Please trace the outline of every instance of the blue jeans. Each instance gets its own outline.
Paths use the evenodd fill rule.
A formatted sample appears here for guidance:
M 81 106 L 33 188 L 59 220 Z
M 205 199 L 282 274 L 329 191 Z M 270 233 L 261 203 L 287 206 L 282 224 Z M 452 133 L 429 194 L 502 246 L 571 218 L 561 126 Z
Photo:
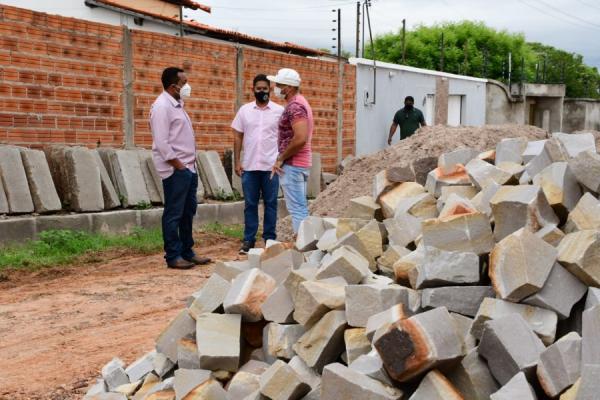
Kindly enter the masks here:
M 263 199 L 264 207 L 263 237 L 265 241 L 269 239 L 276 240 L 277 206 L 277 198 L 279 187 L 279 178 L 276 174 L 271 180 L 270 177 L 271 171 L 244 171 L 241 178 L 245 202 L 244 216 L 245 218 L 244 241 L 251 242 L 255 242 L 255 238 L 257 233 L 259 224 L 258 211 L 258 207 L 261 194 Z
M 170 176 L 162 181 L 163 185 L 165 202 L 162 220 L 162 229 L 166 262 L 170 263 L 180 257 L 188 260 L 194 257 L 193 244 L 193 218 L 196 213 L 197 205 L 197 199 L 196 195 L 198 183 L 198 179 L 197 174 L 188 169 L 182 170 L 175 169 L 174 173 Z
M 292 223 L 294 232 L 297 233 L 301 222 L 309 215 L 306 193 L 307 182 L 309 174 L 309 168 L 298 167 L 285 164 L 283 166 L 283 174 L 281 177 L 281 185 L 283 189 L 284 197 L 286 202 L 286 206 L 292 218 Z

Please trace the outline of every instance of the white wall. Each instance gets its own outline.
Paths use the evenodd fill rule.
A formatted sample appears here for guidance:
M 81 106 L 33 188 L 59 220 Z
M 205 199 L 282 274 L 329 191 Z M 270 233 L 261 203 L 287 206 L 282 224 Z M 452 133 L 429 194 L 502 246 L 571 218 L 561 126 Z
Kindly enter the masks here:
M 161 23 L 148 20 L 144 20 L 143 26 L 139 26 L 134 23 L 133 17 L 100 7 L 93 8 L 86 6 L 84 0 L 0 0 L 1 4 L 57 15 L 76 18 L 96 22 L 119 26 L 124 25 L 135 29 L 170 34 L 174 35 L 179 32 L 178 28 Z
M 463 125 L 479 126 L 485 124 L 486 96 L 486 80 L 449 74 L 380 62 L 377 63 L 377 82 L 376 105 L 365 104 L 365 95 L 367 91 L 371 101 L 373 94 L 373 69 L 371 60 L 351 58 L 350 63 L 356 65 L 356 155 L 360 156 L 378 151 L 387 147 L 387 138 L 394 114 L 399 109 L 403 107 L 404 98 L 409 95 L 415 97 L 415 107 L 426 113 L 425 102 L 428 95 L 436 94 L 436 77 L 441 76 L 449 79 L 449 95 L 464 95 L 463 110 Z M 398 129 L 392 142 L 396 144 L 399 140 Z

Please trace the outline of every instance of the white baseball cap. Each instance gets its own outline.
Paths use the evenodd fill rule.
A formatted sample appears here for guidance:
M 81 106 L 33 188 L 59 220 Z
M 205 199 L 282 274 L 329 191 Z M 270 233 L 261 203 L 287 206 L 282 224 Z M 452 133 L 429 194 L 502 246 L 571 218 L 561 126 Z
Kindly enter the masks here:
M 270 75 L 266 77 L 271 82 L 297 87 L 300 87 L 301 80 L 300 76 L 297 71 L 288 68 L 284 68 L 279 70 L 276 76 Z

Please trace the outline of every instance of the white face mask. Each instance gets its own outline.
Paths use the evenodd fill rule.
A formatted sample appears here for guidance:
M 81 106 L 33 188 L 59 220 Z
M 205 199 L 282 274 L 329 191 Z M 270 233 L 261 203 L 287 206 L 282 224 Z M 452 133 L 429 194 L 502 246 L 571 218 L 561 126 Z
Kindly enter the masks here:
M 180 89 L 179 93 L 182 98 L 189 98 L 191 95 L 191 86 L 187 83 Z
M 274 94 L 279 98 L 285 98 L 285 94 L 282 93 L 282 89 L 281 88 L 276 86 L 274 89 Z

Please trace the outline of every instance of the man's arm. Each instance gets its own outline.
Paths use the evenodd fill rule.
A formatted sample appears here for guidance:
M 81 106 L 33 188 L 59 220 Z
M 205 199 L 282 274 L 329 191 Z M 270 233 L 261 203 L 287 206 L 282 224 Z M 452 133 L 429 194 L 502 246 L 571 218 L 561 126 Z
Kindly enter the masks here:
M 292 139 L 286 149 L 283 153 L 279 155 L 279 160 L 284 161 L 298 153 L 303 147 L 306 143 L 308 138 L 308 120 L 302 119 L 296 122 L 292 125 L 292 129 L 294 133 Z
M 421 111 L 420 116 L 420 126 L 422 127 L 427 126 L 426 121 L 425 121 L 423 113 Z
M 169 142 L 170 123 L 166 109 L 158 107 L 151 111 L 150 123 L 155 146 L 163 159 L 170 165 L 179 170 L 185 169 L 186 167 L 177 157 L 175 152 Z
M 243 140 L 243 136 L 244 136 L 243 132 L 240 132 L 233 128 L 234 140 L 234 159 L 235 171 L 236 175 L 241 176 L 243 169 L 241 163 L 241 151 Z
M 387 143 L 389 144 L 387 145 L 391 145 L 392 139 L 398 126 L 398 124 L 394 121 L 390 127 L 388 139 Z

